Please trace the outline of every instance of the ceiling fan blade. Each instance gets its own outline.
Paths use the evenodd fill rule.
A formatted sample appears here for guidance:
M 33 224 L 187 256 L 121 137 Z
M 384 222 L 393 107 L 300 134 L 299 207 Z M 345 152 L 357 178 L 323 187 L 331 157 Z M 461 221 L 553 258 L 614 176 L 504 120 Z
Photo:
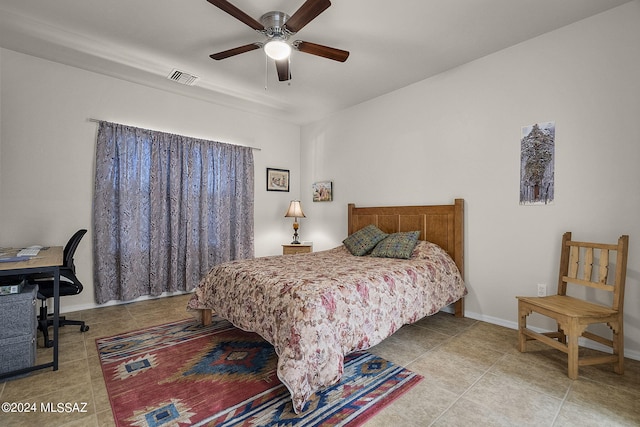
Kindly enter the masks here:
M 264 26 L 259 22 L 239 9 L 237 7 L 225 0 L 206 0 L 210 3 L 244 23 L 255 30 L 260 31 L 264 30 Z
M 225 59 L 230 57 L 257 49 L 261 47 L 261 43 L 253 43 L 216 53 L 210 55 L 210 59 L 211 58 L 215 60 L 220 60 Z
M 275 62 L 279 81 L 286 81 L 291 79 L 290 67 L 290 63 L 289 58 L 285 58 L 287 59 L 280 60 L 276 60 Z
M 331 5 L 330 0 L 307 0 L 285 23 L 284 27 L 292 33 L 295 33 L 299 31 L 305 26 L 319 15 Z
M 349 56 L 349 52 L 344 50 L 339 49 L 321 45 L 314 43 L 298 40 L 293 43 L 293 47 L 299 51 L 302 52 L 330 59 L 341 62 L 345 62 Z

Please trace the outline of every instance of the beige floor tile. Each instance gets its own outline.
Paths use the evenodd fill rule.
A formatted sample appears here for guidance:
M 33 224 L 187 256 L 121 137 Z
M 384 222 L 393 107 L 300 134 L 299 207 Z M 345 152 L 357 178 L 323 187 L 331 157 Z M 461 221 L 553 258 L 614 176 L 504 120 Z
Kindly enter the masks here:
M 566 400 L 567 403 L 589 408 L 589 412 L 600 415 L 596 418 L 604 420 L 608 419 L 617 420 L 622 420 L 640 425 L 640 395 L 637 390 L 638 385 L 635 392 L 631 392 L 621 388 L 614 387 L 585 379 L 580 379 L 573 382 Z
M 102 322 L 93 324 L 90 330 L 84 333 L 85 339 L 94 338 L 92 339 L 98 338 L 107 337 L 138 329 L 144 328 L 137 325 L 133 318 L 125 319 L 118 318 L 108 322 Z
M 366 427 L 411 426 L 426 426 L 430 424 L 439 417 L 439 415 L 454 403 L 457 398 L 457 394 L 433 384 L 424 378 L 420 383 L 415 386 L 405 394 L 392 403 L 373 418 L 366 423 Z
M 423 376 L 427 384 L 434 384 L 451 392 L 460 395 L 470 388 L 487 370 L 478 367 L 471 363 L 462 363 L 454 357 L 450 357 L 446 350 L 438 349 L 437 350 L 429 352 L 407 365 L 407 368 Z
M 403 327 L 393 335 L 369 350 L 373 353 L 377 355 L 393 362 L 398 365 L 405 366 L 412 361 L 418 358 L 426 352 L 438 346 L 450 338 L 435 331 L 409 325 Z
M 625 359 L 624 374 L 620 375 L 615 373 L 611 364 L 594 365 L 579 368 L 579 373 L 580 377 L 586 378 L 596 382 L 604 384 L 628 391 L 636 394 L 640 393 L 640 361 Z M 640 394 L 638 398 L 640 401 Z
M 500 326 L 490 324 L 483 322 L 477 322 L 458 334 L 458 338 L 464 339 L 469 345 L 486 347 L 492 350 L 504 353 L 513 352 L 516 348 L 518 340 L 518 335 L 517 331 Z
M 421 350 L 416 348 L 416 346 L 411 343 L 406 343 L 399 340 L 392 336 L 384 340 L 376 346 L 370 348 L 369 351 L 374 354 L 392 362 L 397 365 L 405 366 L 422 354 Z
M 5 401 L 17 402 L 27 398 L 36 398 L 56 392 L 62 395 L 67 388 L 71 388 L 78 385 L 89 384 L 91 380 L 89 373 L 87 360 L 85 360 L 62 363 L 59 364 L 59 369 L 55 371 L 49 369 L 45 369 L 33 372 L 28 377 L 7 381 L 6 385 L 1 397 Z
M 147 314 L 138 316 L 134 315 L 134 323 L 140 328 L 144 328 L 161 324 L 168 323 L 181 320 L 188 318 L 184 315 L 179 314 L 172 310 L 164 310 L 159 313 Z
M 96 412 L 109 411 L 111 410 L 111 406 L 106 386 L 103 379 L 93 380 L 92 379 L 93 402 Z
M 85 338 L 85 349 L 88 358 L 97 357 L 98 354 L 96 342 L 96 337 L 90 336 L 86 337 Z
M 525 386 L 520 382 L 507 376 L 488 373 L 472 386 L 463 396 L 464 400 L 472 401 L 499 414 L 501 419 L 506 419 L 514 425 L 544 426 L 551 425 L 562 404 L 562 399 L 558 399 Z
M 70 422 L 65 424 L 60 427 L 92 427 L 98 425 L 98 420 L 96 414 L 92 414 L 84 417 L 75 418 Z
M 97 323 L 109 322 L 115 319 L 122 319 L 131 318 L 127 306 L 130 304 L 124 304 L 122 305 L 107 306 L 78 312 L 80 319 L 85 321 L 90 326 Z M 69 314 L 70 318 L 71 314 Z
M 420 347 L 423 351 L 427 351 L 441 344 L 450 338 L 450 337 L 437 331 L 424 328 L 412 325 L 405 325 L 393 335 L 396 338 L 401 341 L 405 341 L 414 343 Z
M 112 411 L 110 409 L 108 410 L 102 411 L 97 413 L 96 416 L 97 414 L 98 427 L 114 427 L 116 426 Z
M 434 427 L 514 427 L 521 424 L 514 424 L 509 420 L 501 415 L 501 412 L 497 412 L 493 409 L 462 398 L 460 398 L 437 419 L 430 425 Z
M 511 352 L 512 356 L 528 363 L 545 365 L 554 367 L 554 369 L 563 370 L 566 376 L 568 363 L 567 355 L 560 351 L 538 342 L 531 342 L 529 345 L 530 349 L 522 353 L 518 351 Z
M 629 417 L 625 414 L 609 413 L 603 413 L 600 408 L 595 408 L 590 405 L 579 405 L 571 403 L 565 403 L 562 407 L 554 423 L 553 427 L 573 427 L 577 426 L 584 427 L 601 427 L 605 426 L 610 427 L 636 427 L 640 424 L 640 420 L 633 417 Z
M 445 335 L 452 336 L 456 335 L 467 329 L 479 321 L 469 318 L 458 318 L 448 313 L 439 312 L 431 316 L 428 316 L 415 323 L 415 325 L 437 331 Z
M 527 387 L 560 399 L 564 399 L 573 381 L 566 376 L 566 367 L 553 364 L 533 363 L 527 358 L 511 354 L 506 354 L 503 358 L 498 361 L 494 366 L 490 368 L 489 372 L 495 375 L 507 377 L 519 382 L 523 387 Z
M 65 343 L 61 342 L 59 350 L 59 359 L 60 363 L 66 362 L 70 362 L 78 360 L 86 360 L 87 354 L 84 340 Z
M 452 338 L 433 350 L 434 353 L 441 353 L 443 358 L 465 365 L 470 365 L 481 370 L 487 370 L 496 363 L 499 359 L 503 357 L 504 353 L 489 348 L 485 346 L 467 342 L 461 334 Z
M 74 423 L 70 425 L 88 425 L 95 425 L 95 409 L 93 403 L 91 385 L 89 381 L 76 384 L 35 397 L 27 396 L 21 398 L 20 402 L 31 402 L 34 406 L 32 412 L 16 414 L 3 414 L 2 426 L 22 426 L 20 425 L 57 427 Z

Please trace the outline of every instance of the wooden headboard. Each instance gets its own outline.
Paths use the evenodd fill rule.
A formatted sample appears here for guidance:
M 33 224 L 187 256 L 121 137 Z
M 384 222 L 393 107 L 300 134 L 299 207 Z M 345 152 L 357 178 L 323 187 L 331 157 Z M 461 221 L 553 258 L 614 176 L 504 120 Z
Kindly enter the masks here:
M 451 256 L 464 278 L 464 199 L 455 199 L 454 204 L 448 205 L 402 206 L 358 207 L 353 204 L 348 204 L 348 235 L 370 224 L 374 224 L 384 232 L 389 233 L 420 230 L 420 240 L 427 240 L 440 246 Z M 463 298 L 455 303 L 455 315 L 461 318 L 464 314 Z

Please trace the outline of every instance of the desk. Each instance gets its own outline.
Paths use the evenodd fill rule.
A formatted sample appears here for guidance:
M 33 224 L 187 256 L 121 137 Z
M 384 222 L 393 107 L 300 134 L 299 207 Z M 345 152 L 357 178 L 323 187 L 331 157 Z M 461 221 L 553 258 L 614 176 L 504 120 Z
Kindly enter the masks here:
M 25 261 L 11 262 L 0 262 L 0 276 L 28 275 L 40 273 L 49 273 L 53 275 L 54 279 L 54 300 L 53 337 L 54 342 L 53 349 L 53 361 L 51 362 L 9 372 L 0 375 L 0 380 L 5 378 L 36 370 L 52 367 L 54 371 L 58 370 L 58 335 L 60 303 L 59 294 L 59 268 L 63 263 L 63 246 L 57 246 L 41 250 L 37 256 Z M 11 253 L 11 249 L 2 251 Z

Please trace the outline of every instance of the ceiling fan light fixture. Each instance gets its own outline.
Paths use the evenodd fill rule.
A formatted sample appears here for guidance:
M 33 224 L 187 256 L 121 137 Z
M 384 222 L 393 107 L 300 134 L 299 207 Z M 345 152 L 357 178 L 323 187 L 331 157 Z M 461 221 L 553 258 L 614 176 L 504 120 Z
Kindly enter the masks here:
M 280 60 L 285 59 L 289 57 L 291 52 L 291 46 L 283 40 L 275 39 L 267 42 L 264 46 L 264 50 L 267 55 L 271 58 L 275 60 Z

